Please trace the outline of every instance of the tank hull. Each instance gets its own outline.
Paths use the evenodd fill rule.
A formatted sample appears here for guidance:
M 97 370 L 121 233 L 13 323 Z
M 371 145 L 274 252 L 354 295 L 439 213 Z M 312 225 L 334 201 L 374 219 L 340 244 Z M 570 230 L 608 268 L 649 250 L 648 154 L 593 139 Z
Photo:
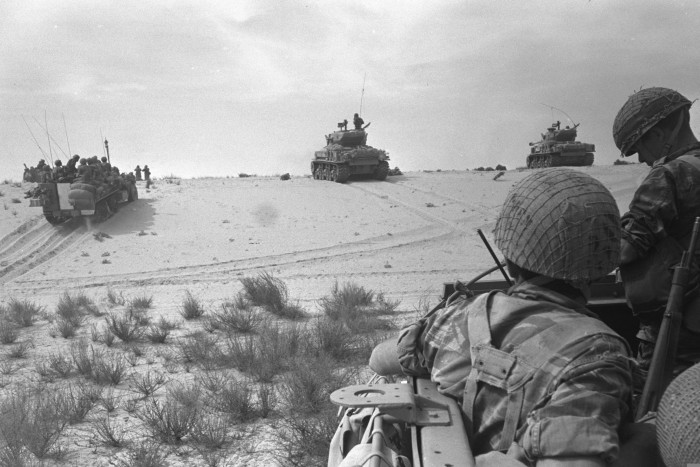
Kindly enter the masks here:
M 578 124 L 572 128 L 560 129 L 553 127 L 548 128 L 548 132 L 542 135 L 542 140 L 536 143 L 530 143 L 531 147 L 531 151 L 526 160 L 526 164 L 528 168 L 537 168 L 571 166 L 589 166 L 593 164 L 594 160 L 595 145 L 593 144 L 575 141 Z
M 385 151 L 366 145 L 367 133 L 363 130 L 348 130 L 346 131 L 337 131 L 326 137 L 328 144 L 322 149 L 315 152 L 314 159 L 311 163 L 311 171 L 314 179 L 332 181 L 342 184 L 352 177 L 370 177 L 379 180 L 385 180 L 389 171 L 389 158 Z

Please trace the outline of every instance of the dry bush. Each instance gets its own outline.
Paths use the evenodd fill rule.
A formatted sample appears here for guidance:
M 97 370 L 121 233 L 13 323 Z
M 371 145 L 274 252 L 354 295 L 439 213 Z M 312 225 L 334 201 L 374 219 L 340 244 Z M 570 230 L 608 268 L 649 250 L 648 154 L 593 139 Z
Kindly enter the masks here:
M 8 357 L 16 359 L 26 358 L 30 348 L 34 348 L 34 345 L 32 341 L 24 341 L 14 344 L 10 345 L 10 349 L 8 353 Z
M 329 406 L 321 412 L 312 416 L 300 416 L 296 414 L 291 414 L 283 418 L 277 427 L 277 434 L 275 452 L 278 464 L 288 466 L 326 466 L 330 442 L 338 426 L 337 417 L 337 408 Z
M 233 379 L 228 381 L 218 393 L 212 396 L 208 402 L 211 407 L 229 415 L 229 420 L 234 423 L 238 422 L 243 423 L 253 420 L 257 417 L 258 412 L 255 406 L 253 385 L 248 379 L 239 380 Z
M 22 459 L 22 452 L 26 449 L 39 459 L 50 457 L 60 457 L 64 454 L 63 449 L 58 443 L 60 436 L 68 422 L 61 399 L 61 394 L 44 386 L 22 386 L 8 392 L 0 403 L 0 444 L 5 446 L 4 454 L 16 459 Z
M 62 378 L 66 378 L 70 376 L 72 372 L 73 368 L 73 362 L 67 357 L 61 354 L 56 354 L 52 353 L 47 357 L 48 363 L 48 367 L 51 371 L 55 375 Z
M 215 412 L 203 414 L 194 426 L 191 432 L 192 440 L 199 445 L 207 449 L 212 450 L 220 449 L 232 440 L 232 436 L 229 433 L 229 418 Z
M 153 296 L 141 295 L 131 299 L 129 302 L 129 308 L 139 310 L 146 310 L 151 308 L 153 303 Z
M 35 321 L 37 316 L 43 311 L 43 307 L 37 305 L 27 300 L 20 300 L 15 298 L 11 298 L 6 308 L 8 316 L 19 326 L 26 327 L 32 326 Z
M 167 398 L 185 407 L 196 408 L 200 408 L 204 397 L 201 386 L 199 382 L 183 383 L 178 381 L 178 383 L 171 385 L 167 388 Z
M 257 393 L 259 408 L 259 415 L 263 418 L 267 418 L 277 405 L 277 395 L 273 384 L 262 383 L 258 386 Z
M 272 313 L 281 317 L 292 319 L 301 319 L 307 315 L 298 305 L 290 304 L 289 302 L 287 286 L 284 282 L 267 272 L 264 272 L 253 278 L 242 278 L 241 282 L 244 288 L 245 298 L 250 301 L 253 305 L 259 306 Z
M 199 331 L 191 334 L 185 337 L 177 343 L 180 356 L 185 363 L 189 363 L 198 364 L 205 368 L 210 368 L 213 364 L 219 360 L 220 353 L 217 338 L 203 332 Z
M 100 399 L 101 395 L 101 388 L 82 382 L 74 384 L 70 384 L 58 391 L 61 397 L 59 403 L 61 404 L 65 419 L 72 425 L 83 421 L 89 412 Z
M 91 299 L 81 292 L 73 295 L 66 290 L 59 299 L 56 309 L 56 313 L 60 326 L 61 320 L 65 323 L 69 323 L 73 328 L 78 328 L 82 326 L 88 313 L 99 317 L 101 313 L 99 309 Z M 67 329 L 71 326 L 64 325 Z
M 186 295 L 182 305 L 180 309 L 180 314 L 187 320 L 191 320 L 200 318 L 205 314 L 205 310 L 200 300 L 196 298 L 192 295 L 190 291 L 186 291 Z
M 374 299 L 374 292 L 365 290 L 364 288 L 353 283 L 347 283 L 342 286 L 335 282 L 330 295 L 324 297 L 319 300 L 319 305 L 324 314 L 332 319 L 345 321 L 354 319 L 355 316 L 360 313 L 366 308 L 372 306 Z
M 117 421 L 109 415 L 108 415 L 103 418 L 99 418 L 92 421 L 91 423 L 93 438 L 100 444 L 109 447 L 121 448 L 125 446 L 128 439 L 127 434 L 129 430 L 125 425 Z
M 226 384 L 229 379 L 229 376 L 223 372 L 217 370 L 201 371 L 196 377 L 196 381 L 199 386 L 214 394 L 218 393 Z
M 256 309 L 249 306 L 239 307 L 236 300 L 233 302 L 226 302 L 222 304 L 220 312 L 212 312 L 211 325 L 214 329 L 219 329 L 225 332 L 255 333 L 264 321 L 264 316 Z
M 124 297 L 122 292 L 116 293 L 111 287 L 107 287 L 107 299 L 110 304 L 114 306 L 120 306 L 125 305 L 126 301 Z
M 70 350 L 72 358 L 78 373 L 100 384 L 118 385 L 127 374 L 127 366 L 124 358 L 120 355 L 97 350 L 92 346 L 88 344 L 85 340 L 81 340 L 72 344 Z
M 140 394 L 143 399 L 153 395 L 156 391 L 167 384 L 168 378 L 162 373 L 148 370 L 144 375 L 137 376 L 130 386 L 131 390 Z
M 56 321 L 55 328 L 63 338 L 67 339 L 75 336 L 77 328 L 73 322 L 67 320 L 60 318 Z
M 346 361 L 352 358 L 355 352 L 357 342 L 357 338 L 348 332 L 344 323 L 324 317 L 320 316 L 314 322 L 313 330 L 315 335 L 315 342 L 320 353 L 328 355 L 337 361 Z
M 19 332 L 18 325 L 3 317 L 0 317 L 0 343 L 5 345 L 14 343 L 19 337 Z
M 107 325 L 107 329 L 115 336 L 124 342 L 132 342 L 142 337 L 146 330 L 138 314 L 132 310 L 128 310 L 124 313 L 109 313 L 105 318 Z
M 337 363 L 329 357 L 324 355 L 313 357 L 296 358 L 293 362 L 293 367 L 283 375 L 280 393 L 282 399 L 287 407 L 297 413 L 306 414 L 318 413 L 331 404 L 329 399 L 330 393 L 339 388 L 350 384 L 354 384 L 357 378 L 357 370 L 352 368 L 337 368 Z
M 201 418 L 201 410 L 197 407 L 190 407 L 182 405 L 169 398 L 162 402 L 154 399 L 147 400 L 143 408 L 137 412 L 137 417 L 144 422 L 154 438 L 166 444 L 180 444 L 185 437 L 189 435 Z
M 154 441 L 153 442 L 139 443 L 128 451 L 126 455 L 126 459 L 117 458 L 115 461 L 117 467 L 168 467 L 167 459 L 168 454 L 163 445 Z

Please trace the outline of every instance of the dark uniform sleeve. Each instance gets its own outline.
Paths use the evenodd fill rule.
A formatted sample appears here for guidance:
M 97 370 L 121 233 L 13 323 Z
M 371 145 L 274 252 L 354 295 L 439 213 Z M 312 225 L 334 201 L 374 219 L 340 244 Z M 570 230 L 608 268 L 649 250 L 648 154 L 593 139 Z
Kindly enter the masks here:
M 622 230 L 622 238 L 630 243 L 640 255 L 644 256 L 651 247 L 660 240 L 669 235 L 664 226 L 678 217 L 678 213 L 675 198 L 675 182 L 671 172 L 661 165 L 653 168 L 647 177 L 636 191 L 627 213 L 623 215 L 621 220 Z

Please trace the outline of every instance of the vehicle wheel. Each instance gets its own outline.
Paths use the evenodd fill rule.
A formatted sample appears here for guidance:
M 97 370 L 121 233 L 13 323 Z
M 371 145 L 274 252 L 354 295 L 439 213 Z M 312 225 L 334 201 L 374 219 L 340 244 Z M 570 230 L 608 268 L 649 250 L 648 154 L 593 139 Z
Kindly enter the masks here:
M 543 167 L 548 168 L 546 167 L 551 167 L 551 158 L 550 156 L 546 156 L 543 161 Z
M 348 179 L 350 175 L 350 171 L 349 167 L 345 166 L 338 166 L 338 174 L 336 182 L 339 183 L 345 183 Z
M 47 221 L 53 225 L 57 225 L 62 223 L 66 221 L 67 219 L 61 216 L 55 217 L 52 213 L 48 212 L 44 212 L 44 215 Z
M 117 212 L 118 210 L 118 205 L 116 195 L 114 195 L 109 198 L 106 201 L 107 206 L 109 210 L 112 214 Z
M 330 167 L 325 166 L 323 170 L 323 175 L 322 180 L 326 180 L 326 181 L 330 179 L 329 168 Z
M 334 182 L 337 181 L 338 175 L 338 171 L 337 166 L 331 166 L 329 169 L 329 180 Z
M 319 169 L 314 167 L 312 167 L 312 173 L 313 179 L 318 180 L 319 178 Z
M 389 170 L 389 163 L 386 161 L 380 161 L 376 169 L 375 170 L 375 176 L 374 174 L 375 179 L 382 181 L 384 181 L 387 177 Z

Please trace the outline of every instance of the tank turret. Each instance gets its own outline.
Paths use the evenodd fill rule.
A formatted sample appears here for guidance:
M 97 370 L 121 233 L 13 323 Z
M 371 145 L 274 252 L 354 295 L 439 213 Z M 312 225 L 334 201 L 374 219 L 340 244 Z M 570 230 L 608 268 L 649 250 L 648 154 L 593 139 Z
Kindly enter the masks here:
M 593 164 L 594 160 L 595 144 L 576 142 L 578 123 L 571 127 L 567 126 L 562 130 L 559 122 L 555 122 L 548 128 L 546 133 L 541 134 L 542 140 L 530 143 L 531 148 L 530 153 L 527 157 L 527 168 L 535 168 L 565 166 L 589 166 Z

